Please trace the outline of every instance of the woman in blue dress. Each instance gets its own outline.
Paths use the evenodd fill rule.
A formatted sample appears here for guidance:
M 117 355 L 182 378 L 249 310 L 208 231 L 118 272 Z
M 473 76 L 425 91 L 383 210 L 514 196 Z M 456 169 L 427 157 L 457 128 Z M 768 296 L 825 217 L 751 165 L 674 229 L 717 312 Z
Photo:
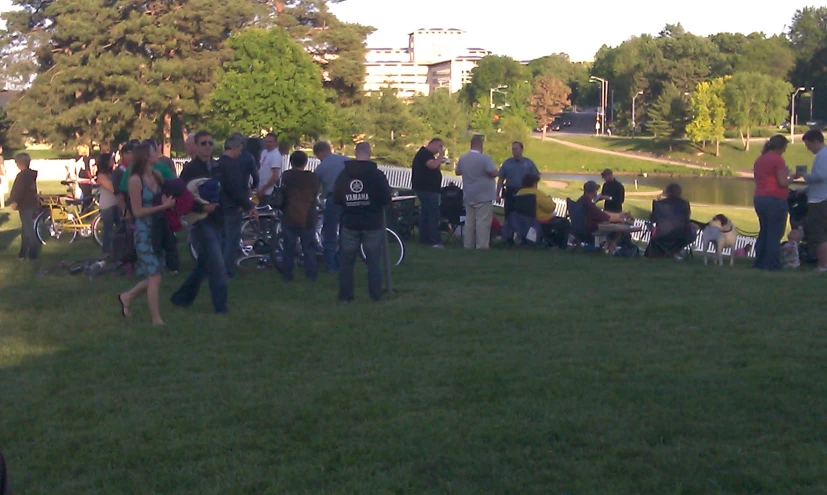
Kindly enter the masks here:
M 153 216 L 175 206 L 175 198 L 163 196 L 158 206 L 154 206 L 155 198 L 161 194 L 162 179 L 149 162 L 150 148 L 146 145 L 140 145 L 133 151 L 132 168 L 128 183 L 128 196 L 134 222 L 134 242 L 137 259 L 135 266 L 135 273 L 144 279 L 127 292 L 119 294 L 118 298 L 124 318 L 131 316 L 130 305 L 134 298 L 145 291 L 153 324 L 160 325 L 164 324 L 159 308 L 159 291 L 162 279 L 164 263 L 163 251 L 158 252 L 153 248 L 152 233 Z

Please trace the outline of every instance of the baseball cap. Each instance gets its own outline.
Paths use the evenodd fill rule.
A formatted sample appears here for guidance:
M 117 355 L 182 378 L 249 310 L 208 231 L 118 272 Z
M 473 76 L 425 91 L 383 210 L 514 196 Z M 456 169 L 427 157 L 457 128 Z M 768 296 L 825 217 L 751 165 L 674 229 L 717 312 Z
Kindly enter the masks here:
M 599 185 L 594 181 L 588 181 L 584 184 L 583 189 L 585 193 L 597 192 L 599 189 Z
M 608 169 L 604 169 L 601 174 L 601 177 L 604 177 L 608 175 L 612 175 L 613 174 L 612 170 L 607 168 Z

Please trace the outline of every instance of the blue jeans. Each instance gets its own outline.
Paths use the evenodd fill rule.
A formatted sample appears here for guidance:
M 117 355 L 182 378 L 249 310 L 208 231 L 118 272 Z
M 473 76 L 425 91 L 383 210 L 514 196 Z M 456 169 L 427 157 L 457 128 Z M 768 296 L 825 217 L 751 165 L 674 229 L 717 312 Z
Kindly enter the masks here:
M 236 262 L 240 255 L 239 248 L 241 236 L 241 226 L 243 219 L 243 214 L 240 210 L 234 209 L 227 209 L 223 211 L 224 219 L 223 245 L 222 249 L 224 260 L 224 265 L 230 278 L 235 274 Z
M 440 212 L 440 192 L 435 192 L 415 191 L 420 202 L 419 221 L 419 236 L 421 244 L 430 245 L 435 245 L 440 244 L 439 226 Z
M 786 228 L 788 212 L 788 205 L 787 200 L 765 196 L 755 196 L 754 201 L 754 207 L 759 220 L 760 230 L 755 246 L 755 260 L 752 267 L 767 270 L 781 270 L 780 245 Z
M 325 270 L 329 272 L 338 270 L 339 266 L 339 226 L 343 211 L 343 207 L 335 203 L 329 196 L 325 202 L 322 231 L 322 243 L 324 254 Z
M 293 273 L 295 266 L 296 243 L 300 240 L 304 257 L 304 264 L 305 274 L 308 280 L 312 281 L 316 281 L 318 272 L 317 265 L 317 253 L 316 232 L 315 228 L 311 229 L 301 229 L 291 226 L 284 225 L 284 230 L 285 239 L 284 248 L 284 269 L 282 277 L 285 281 L 291 281 L 293 278 Z
M 112 239 L 115 226 L 119 224 L 120 220 L 120 213 L 118 205 L 103 209 L 100 210 L 101 220 L 99 220 L 103 223 L 102 244 L 102 248 L 105 254 L 111 254 Z
M 197 252 L 198 258 L 195 268 L 179 289 L 171 296 L 171 301 L 174 305 L 185 307 L 192 305 L 198 294 L 201 284 L 206 276 L 208 277 L 213 306 L 216 313 L 227 313 L 228 297 L 227 271 L 224 265 L 224 258 L 221 250 L 220 233 L 219 228 L 205 220 L 201 220 L 191 227 L 190 235 L 191 241 Z
M 342 228 L 340 236 L 342 249 L 342 262 L 339 272 L 339 300 L 349 301 L 354 299 L 354 273 L 356 260 L 360 253 L 360 247 L 364 247 L 368 272 L 368 287 L 370 298 L 375 301 L 382 299 L 382 266 L 383 230 L 360 231 Z

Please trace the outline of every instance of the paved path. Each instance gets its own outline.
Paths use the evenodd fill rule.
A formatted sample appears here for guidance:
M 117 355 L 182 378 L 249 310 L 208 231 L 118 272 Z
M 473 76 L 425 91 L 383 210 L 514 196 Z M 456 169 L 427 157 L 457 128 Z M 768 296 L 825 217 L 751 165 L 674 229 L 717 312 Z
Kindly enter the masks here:
M 640 160 L 673 165 L 685 167 L 691 169 L 710 171 L 715 171 L 714 167 L 691 164 L 685 162 L 630 153 L 609 150 L 587 146 L 547 136 L 546 141 L 582 150 L 627 158 L 632 158 Z M 753 178 L 752 172 L 739 171 L 734 172 L 740 177 Z M 533 136 L 538 139 L 541 136 Z

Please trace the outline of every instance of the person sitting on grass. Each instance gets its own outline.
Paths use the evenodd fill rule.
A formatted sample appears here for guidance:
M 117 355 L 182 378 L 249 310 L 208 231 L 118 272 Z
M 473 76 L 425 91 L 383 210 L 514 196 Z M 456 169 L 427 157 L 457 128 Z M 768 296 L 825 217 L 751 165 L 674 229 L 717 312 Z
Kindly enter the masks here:
M 595 200 L 598 195 L 599 187 L 597 183 L 593 181 L 587 181 L 584 185 L 584 194 L 577 200 L 577 204 L 582 208 L 585 214 L 585 234 L 590 241 L 593 241 L 594 235 L 598 230 L 600 223 L 622 223 L 631 217 L 628 212 L 614 213 L 601 210 L 595 204 Z
M 517 197 L 532 195 L 535 197 L 535 217 L 541 225 L 543 236 L 553 245 L 565 249 L 567 244 L 571 224 L 567 219 L 556 217 L 556 204 L 550 196 L 543 193 L 537 188 L 540 180 L 540 176 L 534 173 L 530 173 L 523 176 L 522 187 L 516 194 Z

